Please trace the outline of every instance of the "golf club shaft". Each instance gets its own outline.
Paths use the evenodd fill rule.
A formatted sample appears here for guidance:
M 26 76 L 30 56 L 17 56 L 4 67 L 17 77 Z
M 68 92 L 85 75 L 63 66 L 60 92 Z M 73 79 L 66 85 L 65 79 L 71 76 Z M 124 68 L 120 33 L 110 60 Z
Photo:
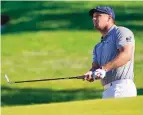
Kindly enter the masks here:
M 84 75 L 80 76 L 70 77 L 58 78 L 54 78 L 44 79 L 30 80 L 19 81 L 11 82 L 12 83 L 19 83 L 30 82 L 34 82 L 47 81 L 60 80 L 73 79 L 83 79 L 84 77 Z

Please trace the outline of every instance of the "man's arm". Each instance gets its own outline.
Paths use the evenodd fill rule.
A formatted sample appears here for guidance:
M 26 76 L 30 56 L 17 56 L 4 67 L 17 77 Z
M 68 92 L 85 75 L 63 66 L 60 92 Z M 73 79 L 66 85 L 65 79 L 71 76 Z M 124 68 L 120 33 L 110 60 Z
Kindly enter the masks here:
M 133 45 L 132 44 L 129 44 L 125 45 L 126 46 L 120 48 L 119 50 L 119 54 L 116 58 L 102 66 L 102 70 L 103 69 L 107 71 L 111 71 L 109 70 L 115 69 L 126 64 L 129 60 L 131 60 L 133 48 Z
M 92 72 L 101 67 L 95 62 L 93 62 L 92 64 L 92 68 L 88 71 L 92 71 Z

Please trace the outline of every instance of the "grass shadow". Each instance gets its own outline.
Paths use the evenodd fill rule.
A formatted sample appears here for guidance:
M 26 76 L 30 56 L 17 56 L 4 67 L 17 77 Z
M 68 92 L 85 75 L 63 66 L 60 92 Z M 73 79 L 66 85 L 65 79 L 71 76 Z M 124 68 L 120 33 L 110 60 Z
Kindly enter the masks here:
M 88 14 L 89 9 L 93 7 L 83 7 L 89 4 L 90 6 L 91 2 L 44 2 L 46 1 L 38 2 L 40 1 L 34 2 L 25 2 L 19 1 L 17 2 L 2 2 L 2 13 L 4 14 L 8 14 L 11 18 L 11 22 L 12 22 L 5 33 L 26 32 L 33 31 L 31 32 L 39 31 L 43 31 L 64 30 L 94 30 L 93 28 L 92 21 L 89 15 Z M 143 7 L 132 6 L 127 4 L 125 5 L 121 5 L 111 4 L 111 6 L 115 9 L 117 26 L 119 24 L 127 27 L 134 31 L 142 31 L 143 29 L 143 25 L 132 23 L 132 21 L 142 21 L 143 17 L 142 13 L 137 11 L 142 11 Z M 100 1 L 99 3 L 94 6 L 99 5 Z M 123 9 L 119 11 L 118 9 Z M 16 3 L 16 7 L 14 7 L 15 5 Z
M 55 90 L 47 88 L 31 89 L 33 88 L 11 88 L 6 86 L 2 86 L 1 89 L 1 102 L 2 106 L 7 106 L 22 105 L 39 104 L 47 103 L 45 104 L 56 102 L 63 102 L 79 100 L 95 99 L 103 97 L 102 96 L 102 90 L 94 89 L 85 89 L 85 88 L 70 90 Z M 143 95 L 143 88 L 138 88 L 137 91 L 138 95 Z
M 1 93 L 1 100 L 2 106 L 7 106 L 22 105 L 37 104 L 44 103 L 61 102 L 72 101 L 77 100 L 81 100 L 92 99 L 101 98 L 101 90 L 91 89 L 84 89 L 66 90 L 54 90 L 46 88 L 41 88 L 37 89 L 27 88 L 19 89 L 21 88 L 11 88 L 6 86 L 2 86 Z
M 137 91 L 137 95 L 143 95 L 143 88 L 138 88 Z

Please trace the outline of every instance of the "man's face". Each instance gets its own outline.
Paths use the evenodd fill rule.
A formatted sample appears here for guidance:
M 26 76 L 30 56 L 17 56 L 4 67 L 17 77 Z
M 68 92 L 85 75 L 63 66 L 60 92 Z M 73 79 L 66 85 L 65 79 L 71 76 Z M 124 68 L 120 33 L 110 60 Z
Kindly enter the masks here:
M 93 18 L 92 16 L 93 23 L 95 28 L 99 30 L 104 30 L 107 26 L 109 21 L 109 17 L 111 17 L 107 14 L 96 12 L 94 13 L 93 14 Z

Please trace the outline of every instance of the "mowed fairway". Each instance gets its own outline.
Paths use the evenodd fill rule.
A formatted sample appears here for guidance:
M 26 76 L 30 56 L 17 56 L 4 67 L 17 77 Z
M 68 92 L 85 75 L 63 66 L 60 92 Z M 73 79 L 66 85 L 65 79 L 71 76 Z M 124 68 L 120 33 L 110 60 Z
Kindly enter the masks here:
M 53 115 L 98 115 L 102 114 L 115 115 L 140 115 L 143 101 L 143 50 L 143 39 L 142 35 L 143 27 L 143 15 L 141 11 L 143 11 L 143 2 L 103 2 L 45 2 L 47 1 L 39 2 L 40 1 L 32 2 L 6 2 L 2 2 L 2 13 L 7 14 L 12 18 L 9 24 L 2 33 L 1 40 L 1 58 L 2 62 L 1 64 L 2 68 L 1 79 L 1 97 L 2 115 L 38 115 L 42 114 Z M 130 28 L 134 32 L 136 41 L 135 62 L 134 70 L 135 74 L 135 83 L 137 87 L 138 94 L 137 98 L 110 100 L 101 100 L 103 88 L 100 83 L 100 81 L 96 81 L 91 83 L 81 80 L 66 80 L 43 82 L 16 84 L 7 84 L 4 78 L 4 74 L 8 75 L 11 81 L 16 81 L 36 79 L 66 77 L 81 75 L 88 71 L 91 66 L 92 58 L 92 51 L 94 47 L 100 40 L 101 34 L 94 30 L 93 27 L 92 21 L 88 14 L 89 9 L 98 5 L 110 5 L 115 9 L 116 17 L 116 24 Z
M 29 106 L 24 106 L 8 107 L 2 108 L 2 115 L 40 115 L 142 115 L 143 113 L 142 107 L 143 105 L 143 96 L 140 96 L 136 98 L 129 98 L 117 99 L 99 100 L 78 101 L 72 102 L 68 102 L 55 104 L 45 104 Z

